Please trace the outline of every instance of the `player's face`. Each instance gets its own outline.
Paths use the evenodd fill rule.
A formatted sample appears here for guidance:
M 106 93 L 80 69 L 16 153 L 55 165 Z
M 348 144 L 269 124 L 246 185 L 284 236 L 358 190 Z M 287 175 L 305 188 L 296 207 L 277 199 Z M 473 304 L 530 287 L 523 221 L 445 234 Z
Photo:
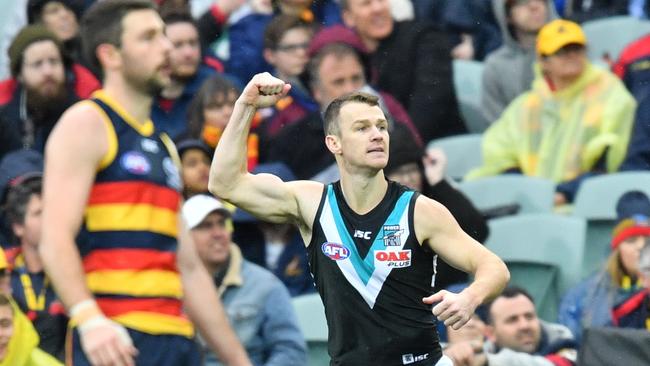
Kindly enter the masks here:
M 518 352 L 530 353 L 534 353 L 538 347 L 541 335 L 541 326 L 535 310 L 534 304 L 524 295 L 518 295 L 511 298 L 501 297 L 495 300 L 491 307 L 490 312 L 492 324 L 488 327 L 491 339 L 501 348 L 508 348 Z
M 121 49 L 123 73 L 126 80 L 136 89 L 151 95 L 157 94 L 160 90 L 169 84 L 171 72 L 170 59 L 171 43 L 164 33 L 164 24 L 156 11 L 152 10 L 138 10 L 131 12 L 124 17 L 123 22 L 122 44 Z
M 219 266 L 227 262 L 229 251 L 229 247 L 231 240 L 231 233 L 227 223 L 228 218 L 218 211 L 215 211 L 207 216 L 201 223 L 191 230 L 193 240 L 194 240 L 199 256 L 203 262 L 215 266 Z
M 376 170 L 382 169 L 387 165 L 389 144 L 388 123 L 382 110 L 377 106 L 370 106 L 363 103 L 351 102 L 346 104 L 341 108 L 339 117 L 340 129 L 340 152 L 345 162 L 353 166 L 369 168 Z

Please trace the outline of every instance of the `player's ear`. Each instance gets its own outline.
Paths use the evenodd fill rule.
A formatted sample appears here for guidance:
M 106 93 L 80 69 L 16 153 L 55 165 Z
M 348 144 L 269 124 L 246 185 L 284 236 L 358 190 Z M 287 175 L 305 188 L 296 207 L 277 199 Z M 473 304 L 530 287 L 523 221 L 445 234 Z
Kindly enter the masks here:
M 340 144 L 340 142 L 338 136 L 332 135 L 326 135 L 325 139 L 325 143 L 328 149 L 332 154 L 336 155 L 341 153 Z

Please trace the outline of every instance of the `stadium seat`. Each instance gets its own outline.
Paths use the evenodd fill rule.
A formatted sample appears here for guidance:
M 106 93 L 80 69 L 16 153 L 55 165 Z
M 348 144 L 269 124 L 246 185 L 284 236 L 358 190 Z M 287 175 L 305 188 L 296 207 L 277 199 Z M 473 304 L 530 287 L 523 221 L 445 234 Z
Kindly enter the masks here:
M 650 33 L 650 21 L 642 20 L 629 16 L 615 16 L 583 22 L 582 27 L 587 38 L 588 45 L 587 49 L 588 57 L 592 60 L 602 59 L 607 54 L 611 60 L 616 60 L 624 47 L 641 36 Z
M 482 86 L 482 81 L 483 63 L 478 61 L 458 60 L 453 60 L 453 79 L 456 97 L 458 101 L 461 114 L 470 133 L 481 133 L 489 126 L 489 122 L 484 118 L 480 109 Z
M 616 216 L 616 204 L 619 198 L 626 192 L 633 190 L 640 190 L 650 196 L 650 172 L 622 172 L 604 175 L 591 178 L 583 182 L 578 191 L 574 200 L 573 215 L 587 219 L 586 249 L 581 273 L 585 276 L 600 267 L 610 251 L 611 232 L 615 224 Z
M 586 224 L 584 219 L 550 214 L 540 213 L 536 214 L 526 214 L 494 219 L 489 221 L 490 234 L 486 242 L 486 246 L 506 262 L 523 261 L 551 264 L 559 268 L 558 289 L 560 295 L 579 281 L 584 248 Z
M 427 146 L 427 150 L 435 147 L 440 148 L 444 151 L 447 157 L 447 175 L 455 180 L 459 181 L 463 179 L 464 175 L 472 169 L 482 164 L 481 144 L 482 134 L 466 134 L 462 135 L 453 136 L 432 140 Z
M 616 218 L 616 204 L 621 195 L 632 190 L 640 190 L 650 197 L 650 172 L 641 171 L 637 172 L 630 171 L 601 175 L 587 179 L 581 185 L 574 200 L 573 215 L 591 219 L 608 219 L 612 220 Z
M 555 186 L 553 182 L 549 180 L 516 174 L 509 174 L 483 178 L 476 180 L 461 182 L 459 188 L 472 202 L 479 210 L 484 210 L 503 206 L 516 204 L 519 208 L 517 213 L 551 213 L 553 209 L 553 203 L 555 191 Z
M 308 350 L 308 366 L 329 366 L 330 360 L 327 349 L 328 329 L 323 306 L 322 301 L 319 295 L 315 294 L 304 295 L 292 298 L 292 301 L 300 328 L 307 342 Z
M 540 261 L 524 260 L 506 260 L 506 264 L 510 272 L 511 277 L 510 284 L 526 289 L 532 296 L 535 302 L 539 317 L 547 321 L 554 322 L 557 320 L 557 310 L 560 296 L 557 283 L 559 270 L 556 265 Z

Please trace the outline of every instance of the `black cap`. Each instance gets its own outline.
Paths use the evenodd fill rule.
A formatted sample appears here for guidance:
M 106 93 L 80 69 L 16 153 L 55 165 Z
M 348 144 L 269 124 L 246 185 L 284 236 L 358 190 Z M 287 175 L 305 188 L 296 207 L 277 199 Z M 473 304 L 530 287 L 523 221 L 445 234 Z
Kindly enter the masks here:
M 202 140 L 190 138 L 186 138 L 181 140 L 176 143 L 176 146 L 179 156 L 182 156 L 187 150 L 192 149 L 198 149 L 204 152 L 211 160 L 212 158 L 213 150 L 204 142 Z
M 29 179 L 37 177 L 42 177 L 43 167 L 43 155 L 36 151 L 27 149 L 21 149 L 7 154 L 0 162 L 0 202 L 4 202 L 8 189 L 17 184 L 24 182 Z

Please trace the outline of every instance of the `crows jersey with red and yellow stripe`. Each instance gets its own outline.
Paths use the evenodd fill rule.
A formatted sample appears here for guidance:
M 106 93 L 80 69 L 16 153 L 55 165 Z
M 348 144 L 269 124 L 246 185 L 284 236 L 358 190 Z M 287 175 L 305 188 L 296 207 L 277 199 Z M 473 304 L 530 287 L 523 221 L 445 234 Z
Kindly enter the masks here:
M 106 125 L 108 133 L 109 149 L 101 162 L 89 196 L 82 229 L 77 240 L 88 285 L 103 312 L 113 320 L 129 328 L 149 334 L 171 334 L 193 337 L 193 327 L 182 311 L 182 289 L 180 277 L 176 264 L 176 255 L 181 182 L 177 167 L 178 159 L 173 143 L 165 134 L 157 132 L 151 119 L 140 124 L 102 90 L 93 94 L 93 98 L 82 103 L 89 103 L 99 111 Z

